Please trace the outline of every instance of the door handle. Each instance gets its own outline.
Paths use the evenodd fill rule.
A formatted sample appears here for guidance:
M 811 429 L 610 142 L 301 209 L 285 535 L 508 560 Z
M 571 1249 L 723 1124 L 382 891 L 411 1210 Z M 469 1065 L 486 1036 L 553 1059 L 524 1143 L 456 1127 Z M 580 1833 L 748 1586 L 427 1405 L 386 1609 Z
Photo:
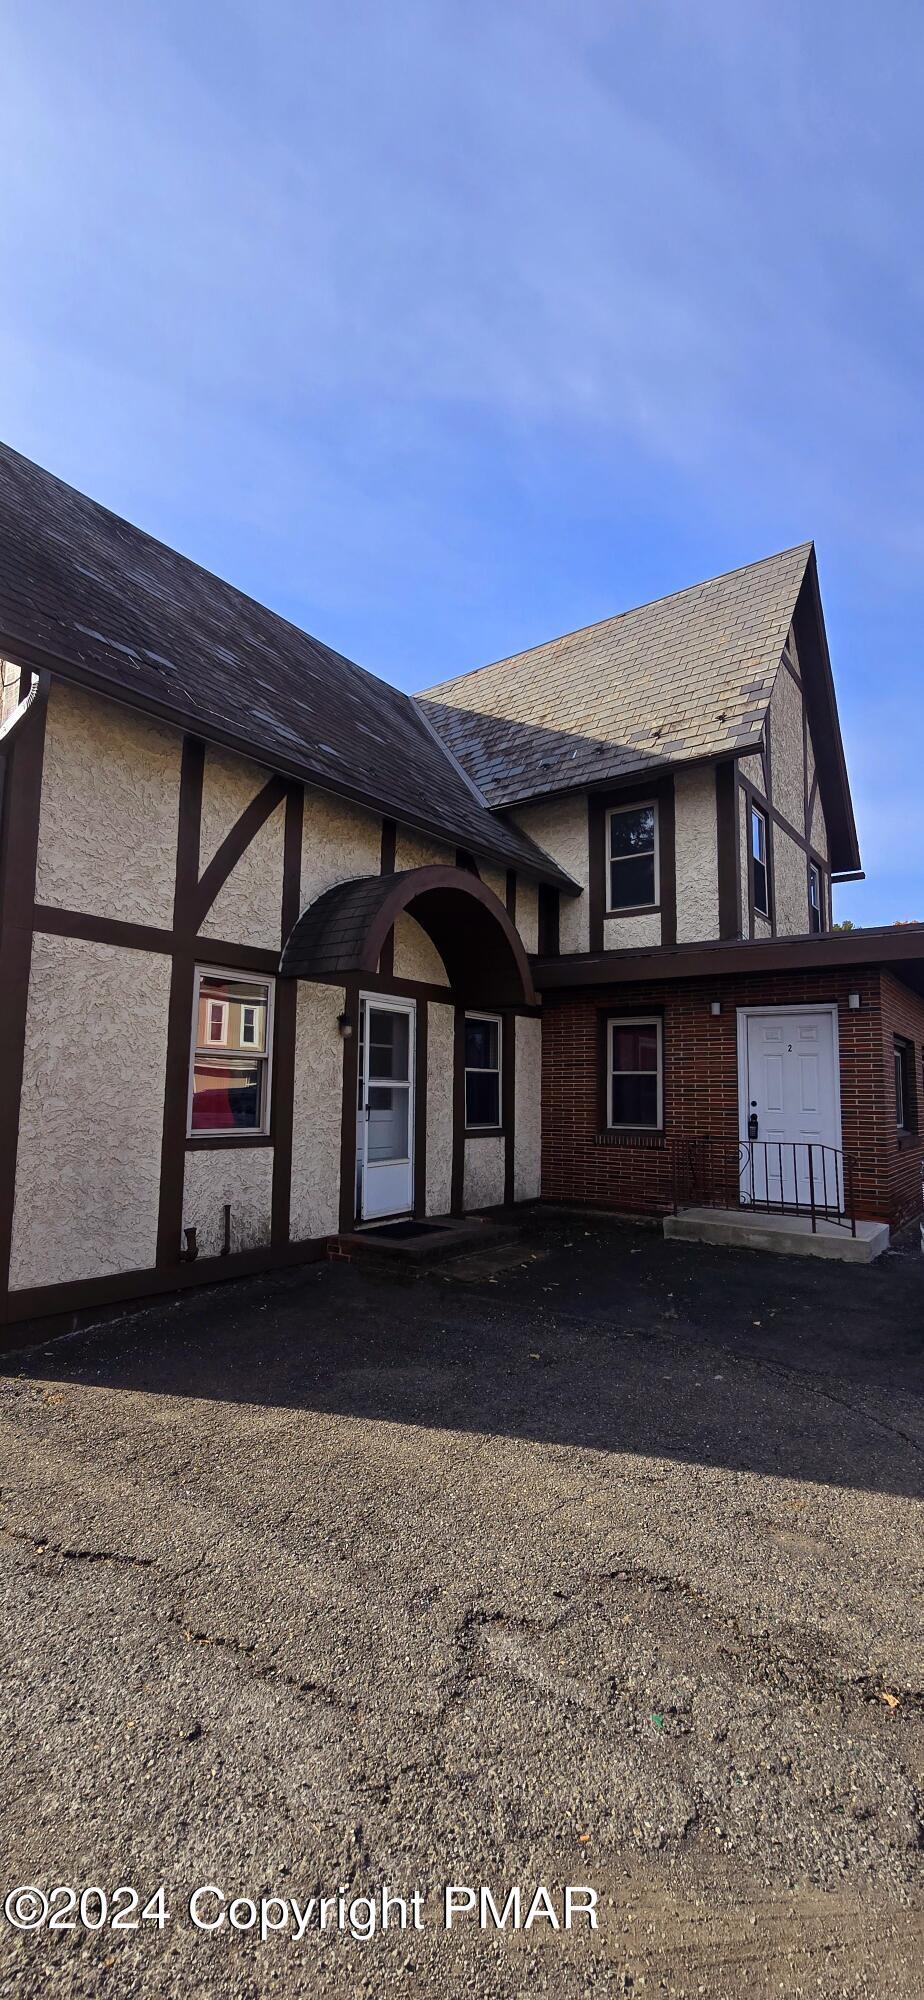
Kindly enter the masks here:
M 749 1140 L 753 1142 L 758 1139 L 759 1131 L 759 1122 L 756 1110 L 751 1111 L 748 1121 L 748 1126 Z

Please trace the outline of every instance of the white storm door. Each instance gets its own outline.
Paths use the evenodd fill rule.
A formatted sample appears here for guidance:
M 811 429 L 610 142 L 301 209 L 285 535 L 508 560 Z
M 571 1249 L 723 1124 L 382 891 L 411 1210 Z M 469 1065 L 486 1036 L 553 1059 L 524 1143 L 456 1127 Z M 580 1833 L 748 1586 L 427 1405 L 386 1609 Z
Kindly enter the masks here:
M 415 1002 L 362 995 L 361 1008 L 361 1163 L 360 1215 L 363 1220 L 408 1213 L 413 1207 L 413 1171 Z
M 753 1136 L 752 1118 L 757 1120 L 756 1143 L 744 1158 L 741 1185 L 741 1201 L 809 1207 L 813 1198 L 816 1206 L 842 1211 L 844 1202 L 841 1156 L 836 1015 L 833 1010 L 823 1008 L 794 1012 L 776 1009 L 739 1015 L 739 1032 L 743 1020 L 745 1031 L 741 1070 L 740 1132 L 743 1141 Z

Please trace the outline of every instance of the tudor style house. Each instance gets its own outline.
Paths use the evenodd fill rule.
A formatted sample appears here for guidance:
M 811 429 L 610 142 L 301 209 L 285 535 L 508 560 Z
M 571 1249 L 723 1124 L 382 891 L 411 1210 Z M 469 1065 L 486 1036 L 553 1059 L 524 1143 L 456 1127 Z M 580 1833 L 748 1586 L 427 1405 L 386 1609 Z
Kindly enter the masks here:
M 312 1256 L 359 1228 L 553 1202 L 660 1215 L 694 1199 L 903 1222 L 921 1210 L 924 933 L 910 929 L 832 933 L 832 882 L 858 875 L 860 863 L 812 546 L 800 546 L 409 698 L 7 449 L 0 447 L 0 1319 L 9 1345 L 28 1323 Z

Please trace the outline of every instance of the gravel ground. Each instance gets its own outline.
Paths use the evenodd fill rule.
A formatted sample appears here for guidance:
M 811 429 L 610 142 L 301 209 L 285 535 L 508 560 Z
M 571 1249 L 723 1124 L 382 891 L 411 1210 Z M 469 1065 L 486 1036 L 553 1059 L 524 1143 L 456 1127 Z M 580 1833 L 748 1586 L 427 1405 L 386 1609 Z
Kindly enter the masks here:
M 2 1884 L 135 1886 L 143 1902 L 163 1883 L 168 1922 L 21 1934 L 0 1918 L 0 1994 L 61 1996 L 518 1995 L 919 1996 L 924 1987 L 921 1888 L 924 1745 L 920 1614 L 924 1265 L 907 1256 L 861 1270 L 665 1243 L 652 1233 L 546 1217 L 512 1243 L 419 1277 L 326 1266 L 200 1294 L 6 1361 L 0 1381 Z M 600 1926 L 480 1929 L 477 1910 L 444 1929 L 445 1884 L 521 1890 L 523 1920 L 541 1883 L 560 1921 L 564 1884 L 595 1888 Z M 323 1932 L 310 1898 L 375 1894 L 383 1884 L 407 1899 L 419 1889 L 423 1926 L 353 1938 L 331 1904 Z M 266 1938 L 229 1925 L 235 1896 L 280 1897 L 270 1916 L 289 1927 Z M 200 1884 L 221 1890 L 200 1905 L 214 1932 L 195 1929 L 186 1906 Z M 307 1928 L 293 1939 L 292 1898 Z

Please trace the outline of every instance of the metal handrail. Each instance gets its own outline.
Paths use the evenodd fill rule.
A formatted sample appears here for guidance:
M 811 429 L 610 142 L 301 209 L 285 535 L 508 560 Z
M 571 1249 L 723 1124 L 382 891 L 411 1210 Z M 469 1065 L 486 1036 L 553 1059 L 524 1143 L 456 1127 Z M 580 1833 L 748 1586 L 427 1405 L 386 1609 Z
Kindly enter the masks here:
M 723 1140 L 707 1134 L 675 1142 L 673 1206 L 675 1214 L 680 1204 L 726 1208 L 740 1207 L 760 1212 L 809 1216 L 814 1234 L 820 1220 L 848 1229 L 856 1237 L 854 1156 L 819 1141 Z

